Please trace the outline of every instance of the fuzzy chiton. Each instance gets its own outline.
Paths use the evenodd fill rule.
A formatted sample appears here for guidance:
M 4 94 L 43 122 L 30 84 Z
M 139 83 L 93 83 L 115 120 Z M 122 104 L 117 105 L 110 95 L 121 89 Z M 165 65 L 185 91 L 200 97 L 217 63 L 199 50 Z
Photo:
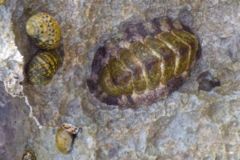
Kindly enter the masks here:
M 179 88 L 187 78 L 193 65 L 196 61 L 199 48 L 199 43 L 197 38 L 189 28 L 181 23 L 179 20 L 172 20 L 167 17 L 162 17 L 158 18 L 155 18 L 148 21 L 124 24 L 120 29 L 120 33 L 116 37 L 105 41 L 103 45 L 98 48 L 93 59 L 91 75 L 88 81 L 88 85 L 90 92 L 102 102 L 111 105 L 129 106 L 148 105 L 159 99 L 163 99 L 173 91 Z

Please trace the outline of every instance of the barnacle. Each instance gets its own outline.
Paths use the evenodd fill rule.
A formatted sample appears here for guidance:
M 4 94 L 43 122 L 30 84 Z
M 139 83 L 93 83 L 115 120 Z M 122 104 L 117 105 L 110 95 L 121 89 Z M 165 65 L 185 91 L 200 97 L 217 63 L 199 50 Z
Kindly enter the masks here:
M 35 44 L 37 46 L 42 49 L 46 49 L 48 50 L 57 48 L 59 46 L 61 38 L 61 29 L 58 23 L 53 17 L 46 13 L 40 12 L 36 14 L 29 18 L 26 24 L 26 30 L 27 34 L 31 37 Z
M 92 66 L 92 74 L 88 81 L 88 85 L 91 92 L 99 99 L 107 104 L 124 105 L 149 104 L 158 99 L 164 98 L 173 91 L 180 87 L 190 71 L 196 59 L 199 46 L 197 38 L 188 28 L 184 26 L 178 21 L 172 21 L 171 19 L 164 17 L 156 18 L 149 21 L 129 25 L 122 31 L 123 35 L 118 42 L 107 42 L 96 51 Z M 129 44 L 124 46 L 120 44 Z

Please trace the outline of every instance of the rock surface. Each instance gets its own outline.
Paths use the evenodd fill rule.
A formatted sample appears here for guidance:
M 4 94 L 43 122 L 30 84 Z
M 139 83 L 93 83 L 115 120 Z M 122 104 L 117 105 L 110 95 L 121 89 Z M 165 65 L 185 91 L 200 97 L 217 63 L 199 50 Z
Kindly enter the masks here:
M 205 160 L 240 159 L 240 76 L 240 2 L 236 0 L 197 0 L 193 1 L 187 0 L 171 0 L 145 1 L 135 0 L 130 1 L 104 0 L 7 0 L 4 5 L 0 5 L 0 115 L 0 159 L 9 160 L 20 159 L 26 148 L 31 148 L 35 153 L 38 160 L 160 160 L 164 159 L 189 160 L 201 159 Z M 86 85 L 86 80 L 89 76 L 91 64 L 95 48 L 108 35 L 117 31 L 118 26 L 125 21 L 137 19 L 148 19 L 160 15 L 167 15 L 173 18 L 179 16 L 182 20 L 191 26 L 200 39 L 202 50 L 202 54 L 200 59 L 188 81 L 184 85 L 165 100 L 154 104 L 136 109 L 121 109 L 116 106 L 109 106 L 93 101 Z M 38 11 L 44 11 L 54 16 L 60 23 L 63 35 L 63 42 L 64 60 L 63 64 L 49 85 L 35 87 L 20 83 L 24 77 L 23 71 L 24 65 L 35 53 L 32 43 L 26 35 L 24 28 L 27 18 Z M 72 152 L 66 155 L 61 154 L 55 146 L 55 135 L 57 127 L 66 122 L 82 128 L 76 137 Z M 221 86 L 213 88 L 210 92 L 198 90 L 198 84 L 196 80 L 199 74 L 208 70 L 221 81 Z

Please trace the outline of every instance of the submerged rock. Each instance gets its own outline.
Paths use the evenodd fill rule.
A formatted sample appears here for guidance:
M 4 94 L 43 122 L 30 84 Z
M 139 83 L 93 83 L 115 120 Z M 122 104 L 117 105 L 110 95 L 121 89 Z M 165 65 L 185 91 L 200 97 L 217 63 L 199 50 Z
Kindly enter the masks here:
M 0 59 L 0 81 L 4 81 L 4 86 L 0 82 L 0 130 L 2 138 L 0 138 L 0 159 L 7 160 L 22 159 L 24 145 L 29 144 L 33 147 L 38 159 L 45 160 L 71 160 L 75 159 L 88 160 L 126 160 L 185 159 L 191 160 L 200 159 L 239 159 L 240 129 L 239 107 L 240 103 L 240 70 L 239 52 L 240 18 L 235 14 L 240 12 L 239 0 L 205 1 L 200 0 L 190 1 L 177 0 L 159 1 L 125 1 L 93 0 L 85 1 L 47 0 L 7 0 L 4 6 L 0 6 Z M 179 12 L 184 23 L 189 23 L 198 36 L 201 45 L 202 55 L 194 67 L 188 80 L 177 91 L 172 93 L 167 99 L 136 109 L 121 109 L 117 106 L 113 106 L 100 103 L 91 97 L 86 83 L 91 71 L 91 63 L 98 47 L 108 39 L 109 35 L 117 33 L 117 27 L 127 21 L 140 21 L 170 14 L 172 19 L 178 17 Z M 25 26 L 28 19 L 37 12 L 46 12 L 59 21 L 62 33 L 62 45 L 64 52 L 64 58 L 62 66 L 48 85 L 32 86 L 18 83 L 23 80 L 24 66 L 37 53 L 37 48 L 26 33 Z M 83 127 L 83 132 L 74 139 L 73 149 L 67 154 L 62 154 L 56 147 L 55 135 L 56 130 L 63 121 Z M 208 70 L 221 81 L 221 86 L 216 87 L 209 92 L 199 92 L 197 77 L 205 70 Z M 10 96 L 19 96 L 24 98 L 14 98 Z M 187 17 L 188 13 L 191 13 L 192 17 Z

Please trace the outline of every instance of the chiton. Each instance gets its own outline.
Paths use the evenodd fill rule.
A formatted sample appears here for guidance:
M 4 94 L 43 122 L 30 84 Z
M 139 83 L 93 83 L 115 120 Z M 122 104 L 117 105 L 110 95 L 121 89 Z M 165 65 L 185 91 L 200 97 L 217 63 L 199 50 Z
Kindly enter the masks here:
M 36 85 L 44 85 L 50 82 L 50 81 L 53 77 L 57 71 L 61 64 L 61 59 L 60 55 L 59 55 L 53 51 L 44 51 L 38 53 L 27 63 L 26 68 L 26 82 Z
M 90 92 L 102 102 L 110 105 L 114 105 L 135 107 L 139 105 L 147 105 L 151 104 L 157 100 L 166 98 L 169 94 L 179 88 L 187 78 L 198 56 L 199 50 L 199 44 L 198 39 L 194 33 L 190 29 L 190 28 L 184 25 L 177 19 L 173 20 L 167 17 L 162 17 L 158 18 L 155 18 L 148 21 L 133 23 L 123 24 L 120 29 L 120 33 L 105 41 L 96 51 L 92 64 L 91 75 L 87 82 Z

